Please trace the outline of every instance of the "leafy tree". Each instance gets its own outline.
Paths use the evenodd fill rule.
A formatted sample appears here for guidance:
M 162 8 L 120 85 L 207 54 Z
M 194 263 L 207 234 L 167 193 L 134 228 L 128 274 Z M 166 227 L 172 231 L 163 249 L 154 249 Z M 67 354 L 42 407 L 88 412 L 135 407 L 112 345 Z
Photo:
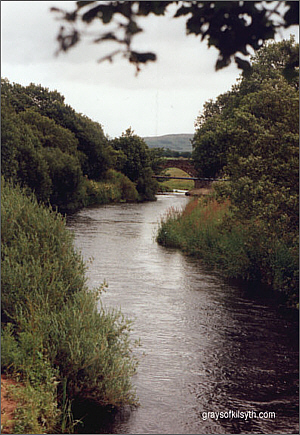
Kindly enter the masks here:
M 214 101 L 210 100 L 204 105 L 202 113 L 197 117 L 195 125 L 196 129 L 192 142 L 193 146 L 193 157 L 195 164 L 200 176 L 215 177 L 222 174 L 223 167 L 227 164 L 228 152 L 231 142 L 232 131 L 234 131 L 232 120 L 237 109 L 245 104 L 245 96 L 259 92 L 264 88 L 267 82 L 273 83 L 276 89 L 276 83 L 286 83 L 287 89 L 292 88 L 291 92 L 298 90 L 298 77 L 287 78 L 285 73 L 287 64 L 289 63 L 292 55 L 296 63 L 299 48 L 292 36 L 290 40 L 286 40 L 278 43 L 272 43 L 268 44 L 259 50 L 252 58 L 252 71 L 250 75 L 244 74 L 241 76 L 237 84 L 232 87 L 231 91 L 221 95 Z M 262 104 L 261 112 L 257 110 L 256 115 L 259 119 L 266 111 L 266 103 L 269 108 L 269 117 L 274 109 L 274 115 L 276 118 L 276 111 L 271 100 L 264 97 Z
M 214 178 L 221 175 L 222 170 L 226 162 L 226 151 L 228 146 L 226 140 L 226 128 L 222 122 L 222 118 L 220 114 L 215 115 L 210 117 L 203 123 L 201 127 L 197 129 L 192 140 L 192 144 L 194 149 L 192 155 L 195 167 L 198 171 L 199 176 L 202 177 Z
M 83 180 L 77 139 L 71 131 L 56 124 L 54 120 L 40 113 L 40 107 L 47 107 L 46 101 L 49 97 L 49 92 L 43 88 L 30 85 L 30 93 L 28 94 L 26 88 L 16 85 L 11 85 L 7 80 L 3 80 L 4 89 L 1 102 L 2 106 L 1 116 L 2 124 L 2 140 L 1 171 L 4 177 L 29 188 L 35 193 L 38 200 L 56 207 L 61 211 L 73 211 L 82 206 L 84 193 L 82 188 Z M 41 103 L 37 97 L 41 96 Z M 37 96 L 33 96 L 37 90 Z
M 151 163 L 151 167 L 154 173 L 156 173 L 160 172 L 160 165 L 164 154 L 164 150 L 161 148 L 157 148 L 159 147 L 155 148 L 149 148 L 150 158 Z
M 275 34 L 282 28 L 287 28 L 292 25 L 299 24 L 299 2 L 293 1 L 276 1 L 272 2 L 254 1 L 149 1 L 110 1 L 106 2 L 96 1 L 77 1 L 75 9 L 69 12 L 53 6 L 52 11 L 60 13 L 63 24 L 57 37 L 59 44 L 59 50 L 66 51 L 77 44 L 85 36 L 85 28 L 81 29 L 81 25 L 88 25 L 97 21 L 99 25 L 99 34 L 93 38 L 93 43 L 115 42 L 117 49 L 99 60 L 112 60 L 116 55 L 120 54 L 134 64 L 139 72 L 140 64 L 156 60 L 156 55 L 151 52 L 138 52 L 131 47 L 134 36 L 143 31 L 138 22 L 139 17 L 146 17 L 152 14 L 159 16 L 165 15 L 171 6 L 174 11 L 174 18 L 186 16 L 186 32 L 193 35 L 200 36 L 202 40 L 206 40 L 209 46 L 215 46 L 220 53 L 216 63 L 216 69 L 222 68 L 230 64 L 233 57 L 239 68 L 249 70 L 250 66 L 249 62 L 235 54 L 240 53 L 245 57 L 249 56 L 248 46 L 257 51 L 266 40 L 273 39 Z M 294 70 L 294 66 L 291 62 L 288 67 L 289 73 Z
M 1 128 L 2 140 L 1 149 L 1 173 L 8 179 L 21 183 L 21 185 L 26 186 L 33 190 L 39 200 L 48 202 L 52 186 L 51 179 L 48 172 L 48 167 L 43 157 L 41 144 L 31 129 L 24 121 L 20 119 L 19 115 L 2 110 L 1 115 Z
M 135 182 L 137 186 L 137 190 L 140 195 L 140 199 L 145 200 L 143 199 L 153 200 L 155 197 L 155 193 L 157 185 L 152 176 L 153 172 L 151 166 L 151 153 L 145 141 L 134 133 L 130 127 L 125 133 L 122 133 L 121 137 L 113 139 L 111 143 L 112 143 L 113 148 L 119 152 L 119 168 L 131 181 Z
M 110 148 L 102 127 L 99 123 L 93 121 L 86 116 L 78 113 L 70 106 L 64 103 L 64 98 L 56 91 L 50 91 L 46 88 L 32 84 L 26 88 L 26 92 L 31 96 L 31 100 L 40 113 L 54 120 L 57 124 L 73 133 L 78 141 L 77 148 L 80 153 L 81 164 L 83 173 L 92 179 L 98 180 L 102 178 L 108 168 L 112 167 L 113 159 L 113 153 L 111 148 Z
M 30 125 L 32 130 L 37 138 L 38 137 L 43 147 L 50 148 L 59 148 L 63 152 L 73 155 L 78 155 L 78 142 L 73 133 L 69 130 L 58 125 L 54 120 L 42 115 L 34 109 L 27 109 L 19 114 L 19 116 L 26 124 Z
M 227 184 L 226 191 L 236 209 L 236 213 L 244 219 L 254 216 L 266 222 L 270 230 L 281 234 L 295 232 L 298 226 L 298 208 L 299 168 L 298 147 L 299 141 L 298 122 L 299 118 L 298 95 L 297 91 L 282 78 L 273 81 L 269 80 L 264 82 L 261 89 L 244 97 L 238 109 L 235 110 L 228 124 L 228 135 L 230 143 L 227 154 L 226 174 L 231 178 Z
M 45 162 L 47 162 L 49 174 L 52 181 L 52 191 L 49 199 L 53 207 L 57 207 L 62 212 L 73 212 L 83 206 L 83 177 L 79 161 L 76 157 L 63 152 L 57 147 L 55 148 L 45 148 L 43 151 L 43 157 Z
M 111 146 L 103 131 L 102 126 L 98 123 L 81 114 L 76 114 L 75 117 L 74 122 L 70 129 L 75 135 L 79 142 L 78 147 L 79 151 L 84 154 L 85 157 L 82 164 L 83 173 L 91 179 L 98 180 L 102 178 L 107 170 L 112 167 L 115 161 L 115 155 Z
M 2 80 L 3 92 L 3 97 L 12 110 L 18 113 L 26 112 L 22 116 L 28 124 L 33 125 L 36 133 L 42 141 L 44 145 L 56 142 L 55 146 L 59 146 L 59 148 L 72 154 L 76 152 L 81 163 L 83 173 L 92 179 L 98 180 L 103 177 L 107 169 L 113 166 L 116 158 L 107 138 L 104 133 L 102 126 L 98 123 L 81 114 L 75 112 L 75 110 L 64 102 L 64 98 L 58 91 L 51 91 L 47 88 L 32 83 L 28 86 L 24 87 L 17 84 L 10 84 L 7 79 Z M 31 108 L 31 113 L 25 111 Z M 60 144 L 57 143 L 61 137 Z M 54 135 L 56 138 L 54 142 Z

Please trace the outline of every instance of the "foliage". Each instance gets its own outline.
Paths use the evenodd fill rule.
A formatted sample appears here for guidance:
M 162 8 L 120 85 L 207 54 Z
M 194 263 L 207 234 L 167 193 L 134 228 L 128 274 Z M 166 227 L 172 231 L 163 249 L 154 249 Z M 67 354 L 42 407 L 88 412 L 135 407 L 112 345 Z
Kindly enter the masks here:
M 299 3 L 294 1 L 276 1 L 271 3 L 259 1 L 234 1 L 226 2 L 204 1 L 155 1 L 151 2 L 137 1 L 111 2 L 87 1 L 77 1 L 75 9 L 69 12 L 53 6 L 52 11 L 59 13 L 63 22 L 58 35 L 59 50 L 66 51 L 80 42 L 85 34 L 85 28 L 81 29 L 81 25 L 91 25 L 96 21 L 99 26 L 99 34 L 92 39 L 94 43 L 114 42 L 118 48 L 99 60 L 112 60 L 118 53 L 135 65 L 138 73 L 141 64 L 156 60 L 156 55 L 151 52 L 138 52 L 132 48 L 132 42 L 135 36 L 144 30 L 138 24 L 139 17 L 148 17 L 151 13 L 157 16 L 165 15 L 172 8 L 173 18 L 186 17 L 186 32 L 193 35 L 200 36 L 202 40 L 207 40 L 209 46 L 217 47 L 219 54 L 216 64 L 216 69 L 222 68 L 230 64 L 233 56 L 239 68 L 247 71 L 251 68 L 246 58 L 249 54 L 249 47 L 255 50 L 259 49 L 264 41 L 274 38 L 275 34 L 282 29 L 299 23 Z M 294 71 L 294 64 L 290 63 L 287 71 Z M 244 58 L 235 55 L 240 52 Z M 122 17 L 122 22 L 118 19 Z
M 294 125 L 298 115 L 295 105 L 298 95 L 297 91 L 298 86 L 296 77 L 286 80 L 284 72 L 292 58 L 296 65 L 299 47 L 291 36 L 290 40 L 269 44 L 260 49 L 252 59 L 252 75 L 242 75 L 237 84 L 228 92 L 219 96 L 215 101 L 210 100 L 204 105 L 202 113 L 198 116 L 195 124 L 196 130 L 192 141 L 193 147 L 193 157 L 200 176 L 208 176 L 215 177 L 222 174 L 224 166 L 226 166 L 228 157 L 231 152 L 232 143 L 236 128 L 242 130 L 237 118 L 239 110 L 243 111 L 244 109 L 252 114 L 257 124 L 260 120 L 260 109 L 264 114 L 262 120 L 266 125 L 266 117 L 270 117 L 268 127 L 273 122 L 280 122 L 278 116 L 286 120 L 290 119 Z M 284 85 L 288 96 L 292 101 L 293 114 L 289 108 L 287 113 L 280 112 L 278 108 L 278 102 L 271 101 L 271 96 L 267 97 L 267 93 L 271 92 L 275 96 L 278 86 L 284 94 Z M 254 114 L 251 105 L 256 100 L 260 100 L 260 107 L 257 106 Z M 244 128 L 245 134 L 251 134 L 251 130 Z M 285 130 L 289 128 L 286 123 Z
M 2 329 L 1 334 L 1 365 L 2 369 L 16 378 L 19 382 L 15 385 L 10 387 L 9 393 L 18 404 L 14 417 L 14 433 L 53 433 L 53 429 L 57 426 L 61 413 L 57 406 L 57 385 L 55 381 L 57 373 L 51 365 L 49 360 L 43 353 L 43 347 L 41 337 L 35 333 L 24 331 L 16 334 L 15 329 L 11 323 L 7 323 Z
M 92 401 L 101 406 L 117 407 L 123 404 L 136 404 L 136 399 L 131 384 L 131 377 L 136 367 L 136 362 L 133 356 L 129 337 L 130 323 L 120 312 L 106 312 L 99 301 L 100 289 L 88 290 L 86 286 L 85 266 L 79 253 L 75 252 L 72 234 L 66 230 L 62 216 L 38 204 L 33 195 L 26 196 L 23 190 L 12 186 L 2 179 L 2 230 L 1 234 L 2 276 L 2 370 L 18 378 L 30 393 L 33 401 L 23 406 L 29 411 L 32 407 L 32 428 L 37 421 L 42 424 L 42 430 L 51 432 L 53 425 L 66 424 L 66 413 L 69 405 L 78 401 Z M 29 417 L 25 417 L 20 409 L 20 422 L 24 430 L 25 424 Z M 61 430 L 57 426 L 55 431 Z
M 232 213 L 229 201 L 221 202 L 212 197 L 207 199 L 195 199 L 189 203 L 184 211 L 170 210 L 161 222 L 156 241 L 165 246 L 182 249 L 186 254 L 197 256 L 213 267 L 218 267 L 226 276 L 251 281 L 262 282 L 281 292 L 288 297 L 288 303 L 295 307 L 298 302 L 298 254 L 297 243 L 291 244 L 279 237 L 274 237 L 264 231 L 263 223 L 257 219 L 252 218 L 245 220 L 240 220 Z
M 49 174 L 52 181 L 52 191 L 49 198 L 51 205 L 58 208 L 62 212 L 73 212 L 79 209 L 83 205 L 84 201 L 83 178 L 80 164 L 77 158 L 72 155 L 63 152 L 58 148 L 48 148 L 43 151 L 43 156 L 45 161 L 48 165 Z
M 201 174 L 213 174 L 222 173 L 230 180 L 223 183 L 216 188 L 221 197 L 230 197 L 232 209 L 239 219 L 258 218 L 264 223 L 266 232 L 279 235 L 287 240 L 294 240 L 297 233 L 298 221 L 298 169 L 299 163 L 298 148 L 299 138 L 298 123 L 299 119 L 298 90 L 295 79 L 291 81 L 286 80 L 283 73 L 291 53 L 295 53 L 296 46 L 292 37 L 289 41 L 271 44 L 259 51 L 253 59 L 253 74 L 242 78 L 232 91 L 219 97 L 215 103 L 210 102 L 205 105 L 203 114 L 196 119 L 198 128 L 194 137 L 194 159 Z M 266 67 L 269 61 L 270 67 Z
M 20 311 L 29 315 L 34 312 L 36 304 L 47 303 L 52 310 L 62 306 L 71 294 L 83 288 L 85 284 L 84 267 L 79 254 L 72 249 L 72 237 L 64 228 L 64 222 L 61 216 L 55 213 L 50 213 L 46 207 L 40 207 L 32 196 L 24 198 L 19 191 L 12 188 L 2 179 L 2 204 L 1 235 L 2 247 L 1 251 L 2 267 L 2 295 L 1 308 L 3 321 L 16 322 Z
M 160 154 L 154 150 L 149 151 L 144 143 L 140 148 L 139 155 L 132 155 L 132 160 L 138 156 L 139 160 L 136 162 L 137 172 L 133 174 L 135 162 L 128 163 L 126 153 L 114 149 L 105 136 L 101 125 L 78 113 L 64 103 L 64 98 L 56 91 L 50 91 L 46 88 L 32 84 L 26 87 L 16 84 L 11 84 L 7 79 L 3 79 L 1 104 L 2 138 L 1 170 L 4 177 L 31 189 L 39 200 L 64 213 L 71 213 L 88 204 L 102 204 L 110 201 L 137 200 L 136 189 L 126 175 L 128 171 L 137 185 L 139 177 L 148 180 L 149 186 L 140 187 L 139 199 L 154 199 L 154 182 L 149 175 L 149 167 L 156 168 L 159 162 Z M 118 174 L 107 182 L 107 175 L 112 168 L 125 171 L 125 175 Z M 139 187 L 143 184 L 139 179 Z
M 138 193 L 136 189 L 135 185 L 127 176 L 120 172 L 110 169 L 106 174 L 106 180 L 107 180 L 117 185 L 121 196 L 120 195 L 120 200 L 123 201 L 133 202 L 137 201 L 138 197 Z
M 152 167 L 151 153 L 147 145 L 143 139 L 138 136 L 129 128 L 118 138 L 113 139 L 111 143 L 113 147 L 119 154 L 118 165 L 118 169 L 128 177 L 132 181 L 136 184 L 136 188 L 139 194 L 140 200 L 155 200 L 155 193 L 157 189 L 157 184 L 152 177 L 153 172 Z
M 138 193 L 133 182 L 127 177 L 123 174 L 117 171 L 111 169 L 106 173 L 104 181 L 96 181 L 85 178 L 85 190 L 86 192 L 84 205 L 86 206 L 100 204 L 104 204 L 116 202 L 134 202 L 138 200 Z
M 291 60 L 297 65 L 298 59 L 298 46 L 292 37 L 290 40 L 266 45 L 253 56 L 252 75 L 244 74 L 231 91 L 218 97 L 215 102 L 211 101 L 207 102 L 201 115 L 197 118 L 196 125 L 197 129 L 193 140 L 193 156 L 200 175 L 213 176 L 224 176 L 227 180 L 214 185 L 216 198 L 221 203 L 230 199 L 230 204 L 227 215 L 220 219 L 217 207 L 206 224 L 205 212 L 214 204 L 196 207 L 194 212 L 187 217 L 185 212 L 182 217 L 171 218 L 163 223 L 159 235 L 160 242 L 178 246 L 193 254 L 199 255 L 207 261 L 220 267 L 230 276 L 240 277 L 244 279 L 262 281 L 289 295 L 291 304 L 297 305 L 298 271 L 298 229 L 299 183 L 299 106 L 298 79 L 294 76 L 286 77 L 286 69 Z M 174 229 L 177 224 L 179 234 L 174 238 Z

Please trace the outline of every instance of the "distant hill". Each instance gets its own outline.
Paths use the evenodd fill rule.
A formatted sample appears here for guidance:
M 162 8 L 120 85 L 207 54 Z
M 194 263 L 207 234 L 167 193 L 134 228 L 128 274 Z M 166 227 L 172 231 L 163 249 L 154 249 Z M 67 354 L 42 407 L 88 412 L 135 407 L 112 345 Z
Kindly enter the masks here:
M 192 134 L 168 134 L 168 135 L 149 137 L 145 137 L 143 138 L 149 147 L 150 148 L 162 148 L 166 149 L 168 148 L 173 151 L 184 152 L 192 152 L 192 146 L 190 141 L 194 135 Z

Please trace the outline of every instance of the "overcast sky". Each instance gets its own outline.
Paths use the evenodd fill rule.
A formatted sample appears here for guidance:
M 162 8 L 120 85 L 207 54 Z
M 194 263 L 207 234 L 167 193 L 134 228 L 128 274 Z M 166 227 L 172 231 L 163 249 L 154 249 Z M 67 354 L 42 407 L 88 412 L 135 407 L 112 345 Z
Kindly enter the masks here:
M 60 24 L 56 19 L 57 15 L 49 10 L 53 6 L 74 10 L 75 1 L 1 1 L 1 76 L 8 78 L 10 82 L 26 85 L 30 83 L 39 84 L 50 89 L 59 91 L 65 98 L 65 102 L 81 113 L 102 124 L 105 133 L 111 137 L 120 136 L 130 125 L 138 136 L 151 136 L 182 133 L 194 133 L 194 123 L 205 102 L 229 90 L 241 73 L 234 64 L 216 73 L 214 67 L 217 57 L 217 51 L 213 48 L 208 49 L 206 42 L 202 42 L 194 36 L 185 36 L 185 20 L 166 17 L 150 17 L 145 20 L 141 19 L 141 24 L 145 29 L 144 33 L 136 36 L 135 48 L 139 50 L 154 51 L 158 58 L 156 62 L 146 64 L 136 78 L 134 66 L 122 59 L 117 60 L 112 63 L 97 63 L 97 59 L 108 53 L 109 49 L 84 42 L 67 53 L 54 56 L 58 47 L 56 39 Z M 295 31 L 288 30 L 283 36 L 287 37 Z M 299 41 L 298 32 L 295 40 Z

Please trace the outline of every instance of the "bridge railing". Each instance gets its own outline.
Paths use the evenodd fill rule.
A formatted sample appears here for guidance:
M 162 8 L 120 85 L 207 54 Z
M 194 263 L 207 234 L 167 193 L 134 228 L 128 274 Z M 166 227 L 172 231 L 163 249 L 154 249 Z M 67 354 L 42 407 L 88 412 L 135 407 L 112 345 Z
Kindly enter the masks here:
M 198 180 L 199 181 L 212 181 L 210 182 L 217 181 L 229 181 L 229 179 L 217 178 L 208 178 L 190 177 L 181 177 L 175 176 L 157 175 L 152 175 L 152 178 L 161 179 L 178 179 L 194 181 Z

